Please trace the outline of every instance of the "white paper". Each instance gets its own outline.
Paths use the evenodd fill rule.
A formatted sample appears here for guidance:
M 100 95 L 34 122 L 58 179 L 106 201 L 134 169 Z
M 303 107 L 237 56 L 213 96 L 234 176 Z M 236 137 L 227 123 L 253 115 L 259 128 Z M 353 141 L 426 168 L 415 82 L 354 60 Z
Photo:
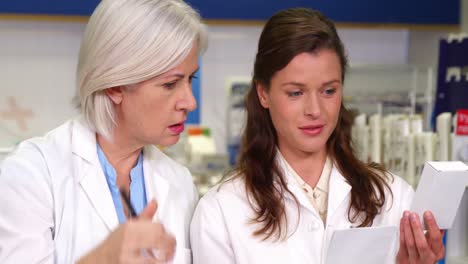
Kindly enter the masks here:
M 418 185 L 412 205 L 411 210 L 418 213 L 421 218 L 425 211 L 431 211 L 433 214 L 440 229 L 451 229 L 454 220 L 466 187 L 468 184 L 468 172 L 465 165 L 458 162 L 429 162 L 426 163 Z
M 397 226 L 387 226 L 385 227 L 377 227 L 355 228 L 339 230 L 335 230 L 333 234 L 327 251 L 326 264 L 359 263 L 359 264 L 394 263 L 395 253 L 395 247 L 399 231 Z
M 467 171 L 468 173 L 468 166 L 464 163 L 460 161 L 439 161 L 437 162 L 428 162 L 428 164 L 438 171 L 442 172 L 445 171 Z

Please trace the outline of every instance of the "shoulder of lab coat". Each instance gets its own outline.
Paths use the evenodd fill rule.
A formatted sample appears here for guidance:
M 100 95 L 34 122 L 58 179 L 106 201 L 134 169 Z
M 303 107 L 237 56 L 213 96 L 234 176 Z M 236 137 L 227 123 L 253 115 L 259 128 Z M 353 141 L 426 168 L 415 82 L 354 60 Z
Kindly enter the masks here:
M 3 211 L 0 215 L 0 263 L 54 263 L 54 244 L 53 240 L 54 224 L 54 201 L 53 190 L 54 180 L 50 175 L 47 160 L 49 155 L 60 157 L 61 153 L 59 148 L 53 148 L 55 152 L 47 150 L 57 143 L 56 134 L 61 135 L 71 125 L 70 121 L 53 130 L 43 137 L 34 138 L 21 142 L 10 155 L 6 157 L 1 167 L 0 176 L 0 207 Z M 60 140 L 67 140 L 67 138 L 60 138 Z
M 81 117 L 67 122 L 43 136 L 23 141 L 11 155 L 6 158 L 2 164 L 0 175 L 0 207 L 3 211 L 0 215 L 0 263 L 54 263 L 63 252 L 55 252 L 59 247 L 68 248 L 61 245 L 55 245 L 54 232 L 61 227 L 64 208 L 71 204 L 64 204 L 64 199 L 61 195 L 71 195 L 57 189 L 63 187 L 63 182 L 70 182 L 70 178 L 76 177 L 76 182 L 84 175 L 74 175 L 72 153 L 77 154 L 83 159 L 95 165 L 99 165 L 95 148 L 95 140 L 94 133 L 86 126 Z M 190 255 L 188 233 L 191 215 L 198 197 L 189 170 L 173 161 L 154 146 L 146 146 L 145 151 L 144 163 L 145 177 L 155 179 L 166 189 L 167 214 L 179 219 L 180 224 L 169 227 L 170 231 L 177 232 L 178 242 L 185 259 Z M 159 195 L 150 193 L 161 189 L 146 185 L 150 197 Z M 181 206 L 175 210 L 169 210 L 174 205 Z M 183 230 L 176 230 L 180 225 L 184 226 Z M 164 221 L 165 217 L 158 216 Z M 164 207 L 166 203 L 158 205 Z M 69 241 L 70 237 L 63 240 Z M 73 140 L 78 141 L 73 144 Z
M 232 206 L 232 209 L 239 210 L 239 213 L 243 212 L 247 205 L 250 210 L 246 196 L 242 195 L 246 193 L 243 183 L 241 179 L 232 179 L 215 186 L 210 189 L 199 201 L 192 219 L 190 231 L 190 238 L 192 247 L 193 259 L 193 264 L 213 264 L 221 263 L 225 264 L 238 263 L 235 258 L 231 243 L 231 237 L 222 208 L 228 208 Z

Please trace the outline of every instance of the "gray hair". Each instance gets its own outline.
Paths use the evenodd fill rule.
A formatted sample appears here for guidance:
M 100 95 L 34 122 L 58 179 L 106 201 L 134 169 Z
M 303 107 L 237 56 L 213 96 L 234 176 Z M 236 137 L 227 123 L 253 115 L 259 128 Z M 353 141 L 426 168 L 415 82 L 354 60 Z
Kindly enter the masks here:
M 152 78 L 164 73 L 180 64 L 189 53 L 194 43 L 198 44 L 199 52 L 203 52 L 207 45 L 207 32 L 198 13 L 182 0 L 102 0 L 91 16 L 85 31 L 81 45 L 77 73 L 77 95 L 75 99 L 85 120 L 91 128 L 104 137 L 111 139 L 113 130 L 116 124 L 116 116 L 112 102 L 105 93 L 105 89 L 121 86 L 130 86 Z

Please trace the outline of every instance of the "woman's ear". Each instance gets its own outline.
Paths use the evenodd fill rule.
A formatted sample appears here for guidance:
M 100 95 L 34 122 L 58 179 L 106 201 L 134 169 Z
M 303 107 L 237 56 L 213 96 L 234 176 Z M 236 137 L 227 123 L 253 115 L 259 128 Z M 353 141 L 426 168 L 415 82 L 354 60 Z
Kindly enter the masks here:
M 263 85 L 257 82 L 255 86 L 256 88 L 257 95 L 260 101 L 260 104 L 265 108 L 269 108 L 269 96 L 267 91 Z
M 114 104 L 119 104 L 121 103 L 123 98 L 123 94 L 122 87 L 118 86 L 120 87 L 114 87 L 106 89 L 105 90 L 105 94 L 111 99 Z

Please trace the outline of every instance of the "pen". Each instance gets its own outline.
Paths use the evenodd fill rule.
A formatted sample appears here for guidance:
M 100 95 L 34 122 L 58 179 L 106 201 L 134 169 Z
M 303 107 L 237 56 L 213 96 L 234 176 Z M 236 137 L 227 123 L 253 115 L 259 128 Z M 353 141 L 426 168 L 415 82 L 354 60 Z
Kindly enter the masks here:
M 130 218 L 136 218 L 137 216 L 136 212 L 133 207 L 128 196 L 124 190 L 125 189 L 120 189 L 120 193 L 122 197 L 122 199 L 130 214 Z M 153 249 L 153 253 L 150 253 L 147 249 L 143 249 L 142 248 L 141 253 L 144 258 L 149 258 L 150 255 L 158 257 L 157 256 L 158 251 L 155 249 Z
M 134 218 L 138 216 L 137 215 L 131 203 L 129 198 L 126 194 L 126 192 L 122 189 L 120 189 L 120 191 L 121 195 L 126 207 L 130 214 L 130 218 Z

